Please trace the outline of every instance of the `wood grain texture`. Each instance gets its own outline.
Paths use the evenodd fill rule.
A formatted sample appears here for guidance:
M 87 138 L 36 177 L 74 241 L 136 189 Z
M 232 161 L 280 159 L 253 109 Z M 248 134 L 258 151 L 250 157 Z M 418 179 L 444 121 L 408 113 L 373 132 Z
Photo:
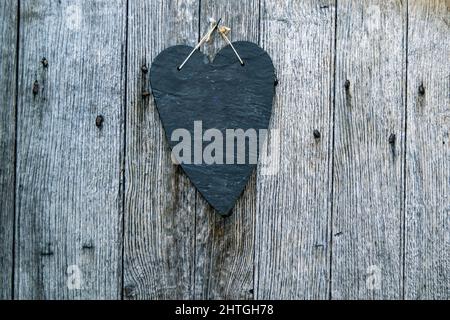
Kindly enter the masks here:
M 405 299 L 450 299 L 450 59 L 450 41 L 449 37 L 450 13 L 450 2 L 443 0 L 441 1 L 410 1 L 408 11 L 409 22 L 408 35 L 408 78 L 407 109 L 406 190 L 405 277 Z
M 248 182 L 245 190 L 237 202 L 229 217 L 221 217 L 207 203 L 199 193 L 197 193 L 196 204 L 196 243 L 195 296 L 198 299 L 253 299 L 253 268 L 255 213 L 256 208 L 255 203 L 256 196 L 255 187 L 255 174 L 253 174 Z M 259 29 L 259 0 L 232 0 L 228 1 L 202 0 L 200 10 L 201 34 L 206 33 L 209 26 L 209 18 L 222 19 L 221 24 L 231 28 L 231 32 L 227 37 L 232 41 L 244 40 L 258 43 Z M 212 60 L 217 52 L 227 44 L 217 32 L 211 42 L 205 45 L 204 50 Z
M 16 105 L 15 101 L 16 91 L 16 66 L 17 40 L 18 6 L 18 1 L 14 0 L 1 1 L 0 8 L 0 103 L 0 217 L 0 300 L 12 298 L 13 247 L 14 217 L 15 149 L 15 141 Z
M 151 61 L 164 49 L 175 44 L 185 44 L 193 46 L 197 43 L 199 2 L 193 0 L 159 1 L 129 1 L 128 50 L 126 138 L 126 171 L 124 263 L 124 299 L 189 299 L 194 297 L 195 218 L 195 189 L 179 166 L 172 164 L 168 144 L 152 96 L 146 94 L 151 90 L 149 82 L 149 74 L 142 71 L 143 64 L 150 70 Z
M 404 113 L 406 29 L 406 3 L 401 1 L 349 1 L 338 1 L 337 18 L 335 134 L 333 209 L 332 287 L 332 299 L 400 299 L 402 295 L 402 224 L 404 137 Z
M 270 142 L 280 154 L 269 153 L 274 167 L 279 166 L 272 174 L 262 174 L 259 167 L 257 181 L 255 260 L 255 298 L 260 299 L 328 299 L 329 273 L 329 242 L 331 170 L 333 63 L 334 51 L 334 1 L 303 1 L 281 2 L 274 0 L 262 0 L 261 5 L 261 44 L 272 57 L 279 81 L 276 91 L 271 127 L 272 132 L 279 132 L 280 140 L 274 139 Z M 318 130 L 322 136 L 316 139 L 313 134 L 314 130 Z
M 17 145 L 17 184 L 16 193 L 17 221 L 16 228 L 15 299 L 118 299 L 121 291 L 122 195 L 121 184 L 123 156 L 123 113 L 124 69 L 123 63 L 125 40 L 125 1 L 74 1 L 66 2 L 22 1 L 20 16 L 20 52 Z M 96 118 L 100 114 L 105 120 L 100 127 L 96 127 Z M 79 285 L 76 280 L 77 274 L 81 277 Z M 44 56 L 48 64 L 41 62 Z

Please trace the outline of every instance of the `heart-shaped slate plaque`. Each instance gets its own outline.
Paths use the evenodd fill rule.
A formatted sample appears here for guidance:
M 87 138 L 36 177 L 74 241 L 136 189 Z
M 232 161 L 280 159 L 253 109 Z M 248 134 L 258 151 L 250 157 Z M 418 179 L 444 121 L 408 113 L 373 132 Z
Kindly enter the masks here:
M 274 68 L 270 57 L 263 49 L 251 42 L 240 41 L 232 43 L 243 61 L 242 66 L 229 45 L 222 49 L 212 62 L 200 51 L 196 50 L 180 71 L 178 67 L 190 53 L 193 47 L 180 45 L 167 48 L 156 57 L 151 66 L 150 79 L 153 96 L 171 149 L 182 149 L 177 159 L 185 159 L 179 163 L 191 181 L 207 201 L 222 215 L 228 215 L 242 192 L 256 164 L 252 157 L 255 153 L 255 141 L 250 138 L 252 132 L 256 132 L 258 140 L 256 151 L 258 157 L 261 143 L 270 120 L 274 91 Z M 238 131 L 250 134 L 245 136 L 245 161 L 238 161 Z M 209 154 L 216 156 L 214 163 L 203 158 L 208 146 L 214 142 L 216 147 L 223 144 L 223 148 L 217 148 Z M 179 148 L 181 142 L 187 148 Z M 218 151 L 223 151 L 218 160 Z M 234 131 L 235 136 L 230 135 Z

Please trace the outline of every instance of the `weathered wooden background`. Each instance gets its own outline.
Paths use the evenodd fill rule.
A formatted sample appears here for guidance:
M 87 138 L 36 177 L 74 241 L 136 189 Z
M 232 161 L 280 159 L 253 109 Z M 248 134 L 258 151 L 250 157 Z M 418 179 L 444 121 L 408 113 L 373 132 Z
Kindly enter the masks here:
M 446 0 L 415 1 L 411 0 L 285 0 L 95 0 L 2 0 L 0 4 L 0 119 L 0 299 L 35 299 L 216 299 L 220 298 L 329 299 L 449 299 L 450 247 L 450 2 Z M 194 45 L 209 26 L 208 17 L 220 18 L 232 29 L 231 39 L 258 42 L 272 57 L 279 78 L 270 128 L 280 130 L 280 168 L 276 175 L 263 175 L 260 168 L 252 177 L 231 218 L 221 218 L 205 202 L 178 167 L 173 165 L 149 87 L 149 74 L 143 70 L 163 48 L 177 44 Z M 217 37 L 214 43 L 201 48 L 212 57 L 224 43 Z M 320 138 L 314 137 L 313 130 L 320 131 Z

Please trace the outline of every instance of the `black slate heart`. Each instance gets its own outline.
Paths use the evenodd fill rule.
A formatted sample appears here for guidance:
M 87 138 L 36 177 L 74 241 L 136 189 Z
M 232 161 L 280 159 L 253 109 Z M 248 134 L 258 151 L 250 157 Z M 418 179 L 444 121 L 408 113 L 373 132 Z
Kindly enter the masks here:
M 211 64 L 206 56 L 197 49 L 180 71 L 176 69 L 194 48 L 181 45 L 168 48 L 161 52 L 153 61 L 150 72 L 150 80 L 154 99 L 170 146 L 172 150 L 179 142 L 170 140 L 175 129 L 186 128 L 191 135 L 191 145 L 194 146 L 194 121 L 202 121 L 202 131 L 213 128 L 220 130 L 223 135 L 223 141 L 226 145 L 226 129 L 255 129 L 257 133 L 261 129 L 267 129 L 271 115 L 274 90 L 274 67 L 268 54 L 257 45 L 249 42 L 234 42 L 233 44 L 245 64 L 242 66 L 229 45 L 222 49 Z M 247 140 L 247 155 L 245 164 L 237 164 L 236 153 L 234 157 L 234 164 L 226 164 L 224 151 L 224 164 L 188 163 L 181 163 L 182 168 L 206 200 L 222 215 L 227 215 L 242 192 L 256 164 L 249 163 L 249 145 Z M 211 142 L 201 141 L 203 148 Z

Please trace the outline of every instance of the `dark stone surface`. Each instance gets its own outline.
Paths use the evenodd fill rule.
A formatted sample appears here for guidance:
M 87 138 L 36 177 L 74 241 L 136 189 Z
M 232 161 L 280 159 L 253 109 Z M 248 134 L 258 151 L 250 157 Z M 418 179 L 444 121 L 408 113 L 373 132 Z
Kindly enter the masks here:
M 171 148 L 180 142 L 171 140 L 173 130 L 180 128 L 186 129 L 191 133 L 192 161 L 194 157 L 194 121 L 202 121 L 203 134 L 207 129 L 214 128 L 222 131 L 225 150 L 225 129 L 241 129 L 246 130 L 252 128 L 259 132 L 259 129 L 267 129 L 271 115 L 274 90 L 274 68 L 271 60 L 267 53 L 255 44 L 248 42 L 235 42 L 233 44 L 246 65 L 241 66 L 231 47 L 227 46 L 220 51 L 211 64 L 205 55 L 199 51 L 195 52 L 181 70 L 176 69 L 193 49 L 188 46 L 173 46 L 161 52 L 155 59 L 150 70 L 150 81 L 157 108 Z M 234 164 L 225 164 L 225 151 L 224 153 L 224 164 L 194 164 L 180 163 L 183 169 L 192 182 L 208 202 L 222 215 L 228 215 L 242 192 L 255 166 L 248 161 L 249 148 L 246 144 L 246 164 L 237 164 L 235 155 Z M 203 148 L 210 143 L 203 141 Z

